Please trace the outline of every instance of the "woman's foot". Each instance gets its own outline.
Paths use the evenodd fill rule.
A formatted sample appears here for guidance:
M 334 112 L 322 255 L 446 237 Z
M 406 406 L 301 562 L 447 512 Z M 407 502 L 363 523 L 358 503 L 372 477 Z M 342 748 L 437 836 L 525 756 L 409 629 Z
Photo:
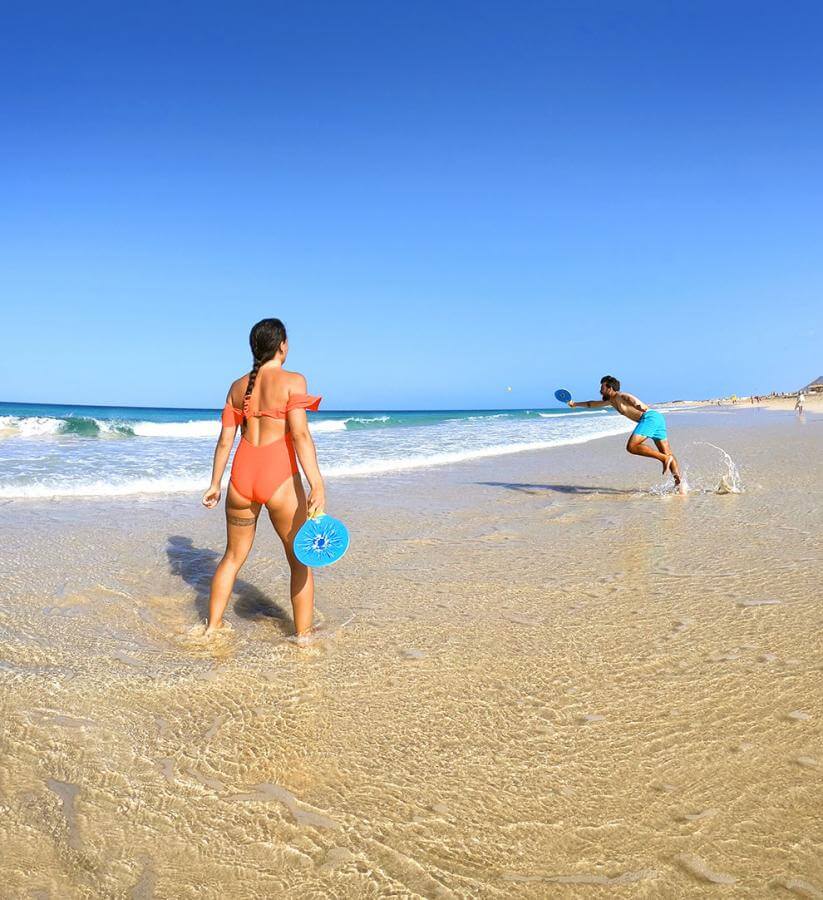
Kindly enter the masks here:
M 295 634 L 293 638 L 294 643 L 299 647 L 305 647 L 309 646 L 315 642 L 317 638 L 317 633 L 318 629 L 316 625 L 312 625 L 311 627 Z

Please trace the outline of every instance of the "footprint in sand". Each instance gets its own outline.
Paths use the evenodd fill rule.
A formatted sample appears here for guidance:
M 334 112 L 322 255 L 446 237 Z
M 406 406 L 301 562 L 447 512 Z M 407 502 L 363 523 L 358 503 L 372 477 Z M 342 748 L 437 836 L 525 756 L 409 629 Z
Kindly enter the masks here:
M 141 861 L 144 867 L 138 882 L 132 888 L 130 894 L 131 900 L 151 900 L 155 895 L 157 876 L 156 872 L 151 868 L 149 860 L 145 858 Z
M 669 793 L 674 791 L 678 788 L 675 784 L 664 782 L 657 782 L 651 785 L 651 787 L 654 790 L 661 793 Z
M 502 617 L 515 624 L 531 627 L 539 625 L 540 621 L 521 613 L 515 612 L 504 612 Z
M 600 722 L 605 720 L 605 716 L 600 714 L 585 714 L 578 717 L 578 722 L 582 724 L 595 723 Z
M 240 802 L 251 801 L 267 802 L 273 800 L 279 802 L 285 806 L 297 824 L 310 826 L 323 829 L 336 829 L 341 827 L 339 823 L 327 816 L 308 808 L 289 791 L 281 786 L 269 783 L 263 783 L 255 786 L 254 792 L 235 795 L 228 797 L 230 801 Z
M 744 608 L 776 605 L 780 605 L 782 601 L 778 599 L 742 599 L 737 601 L 737 606 Z
M 803 710 L 794 710 L 784 715 L 784 719 L 791 721 L 806 721 L 811 719 L 811 715 Z
M 323 861 L 319 868 L 319 872 L 328 872 L 341 866 L 352 862 L 356 859 L 354 855 L 348 848 L 335 846 L 330 848 L 326 853 Z
M 216 717 L 211 723 L 203 738 L 204 742 L 207 742 L 214 738 L 222 726 L 229 718 L 229 714 L 223 714 Z
M 426 658 L 428 654 L 424 651 L 413 648 L 408 648 L 400 651 L 400 654 L 403 659 L 410 660 L 421 660 Z
M 823 900 L 823 890 L 818 889 L 816 886 L 802 878 L 787 878 L 776 882 L 776 885 L 785 889 L 797 896 L 811 900 Z
M 672 633 L 677 634 L 681 633 L 689 629 L 689 627 L 693 624 L 693 620 L 687 618 L 683 618 L 675 621 L 672 628 Z
M 63 715 L 56 715 L 51 719 L 51 723 L 60 727 L 73 728 L 95 727 L 97 723 L 88 719 L 75 718 Z
M 590 873 L 580 873 L 568 875 L 531 875 L 523 873 L 513 872 L 504 873 L 501 877 L 504 882 L 525 883 L 550 883 L 554 884 L 612 886 L 633 884 L 647 880 L 652 880 L 658 878 L 660 873 L 655 870 L 648 869 L 634 872 L 628 872 L 613 876 Z
M 133 657 L 121 650 L 117 650 L 112 655 L 113 658 L 129 666 L 141 668 L 146 668 L 148 664 L 146 662 Z
M 75 802 L 80 790 L 77 785 L 48 778 L 46 782 L 47 787 L 60 799 L 63 813 L 67 825 L 68 835 L 68 846 L 77 851 L 81 846 L 81 840 L 76 815 Z
M 640 870 L 636 872 L 627 872 L 611 877 L 597 874 L 585 873 L 570 875 L 549 876 L 544 879 L 548 883 L 568 884 L 611 885 L 621 885 L 632 884 L 651 879 L 656 879 L 659 873 L 655 870 Z
M 736 884 L 737 878 L 731 875 L 714 871 L 700 858 L 692 855 L 682 854 L 675 857 L 675 861 L 687 872 L 700 880 L 715 884 Z
M 798 765 L 804 768 L 816 768 L 819 764 L 817 758 L 807 755 L 801 755 L 794 758 L 794 762 Z
M 735 661 L 741 659 L 740 654 L 736 651 L 718 651 L 709 655 L 707 659 L 711 662 Z
M 218 779 L 205 776 L 190 767 L 183 773 L 185 774 L 205 787 L 217 792 L 221 792 L 225 790 L 224 784 Z
M 683 822 L 692 822 L 699 821 L 710 818 L 718 814 L 719 810 L 715 808 L 710 808 L 699 812 L 683 814 L 677 817 L 677 820 Z

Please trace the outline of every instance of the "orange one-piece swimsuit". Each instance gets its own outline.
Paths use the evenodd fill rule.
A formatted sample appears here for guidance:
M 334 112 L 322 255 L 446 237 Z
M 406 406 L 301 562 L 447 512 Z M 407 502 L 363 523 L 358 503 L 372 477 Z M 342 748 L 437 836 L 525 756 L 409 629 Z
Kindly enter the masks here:
M 230 481 L 241 495 L 255 502 L 265 505 L 282 483 L 299 472 L 291 434 L 288 430 L 283 437 L 265 445 L 254 446 L 242 436 L 233 460 Z M 222 423 L 224 427 L 242 425 L 243 420 L 252 416 L 285 419 L 290 410 L 301 408 L 311 411 L 318 410 L 322 397 L 304 394 L 291 395 L 285 408 L 251 412 L 248 398 L 242 410 L 235 408 L 227 401 L 222 413 Z

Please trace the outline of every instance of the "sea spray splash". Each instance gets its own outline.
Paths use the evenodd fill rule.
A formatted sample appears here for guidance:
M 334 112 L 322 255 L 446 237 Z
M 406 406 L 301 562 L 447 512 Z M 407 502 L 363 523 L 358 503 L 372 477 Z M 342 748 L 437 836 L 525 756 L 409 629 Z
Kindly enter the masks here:
M 700 468 L 696 470 L 693 460 L 687 469 L 692 486 L 691 490 L 722 495 L 743 493 L 742 479 L 737 465 L 729 453 L 722 448 L 710 442 L 704 441 L 695 441 L 691 446 L 707 446 L 719 452 L 720 456 L 721 472 L 718 480 L 717 472 L 713 462 L 711 471 L 702 472 Z

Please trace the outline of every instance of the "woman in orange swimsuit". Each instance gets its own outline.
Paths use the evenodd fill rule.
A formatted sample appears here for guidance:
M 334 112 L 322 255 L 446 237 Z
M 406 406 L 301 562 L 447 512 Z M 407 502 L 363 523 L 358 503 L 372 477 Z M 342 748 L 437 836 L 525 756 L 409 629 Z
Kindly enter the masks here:
M 313 620 L 314 592 L 312 571 L 297 560 L 292 547 L 295 535 L 308 516 L 322 510 L 325 504 L 323 481 L 317 463 L 315 447 L 307 423 L 307 410 L 317 410 L 322 398 L 308 395 L 304 376 L 283 369 L 288 350 L 286 331 L 280 319 L 264 319 L 253 326 L 249 337 L 254 363 L 251 371 L 231 384 L 222 415 L 222 429 L 215 451 L 211 484 L 202 501 L 207 508 L 216 507 L 221 495 L 221 482 L 239 426 L 242 435 L 234 458 L 226 500 L 227 548 L 212 580 L 207 634 L 222 626 L 222 618 L 238 573 L 251 549 L 261 508 L 265 505 L 271 521 L 284 546 L 291 572 L 291 599 L 297 637 L 310 634 Z M 298 458 L 311 488 L 307 501 L 297 465 Z

